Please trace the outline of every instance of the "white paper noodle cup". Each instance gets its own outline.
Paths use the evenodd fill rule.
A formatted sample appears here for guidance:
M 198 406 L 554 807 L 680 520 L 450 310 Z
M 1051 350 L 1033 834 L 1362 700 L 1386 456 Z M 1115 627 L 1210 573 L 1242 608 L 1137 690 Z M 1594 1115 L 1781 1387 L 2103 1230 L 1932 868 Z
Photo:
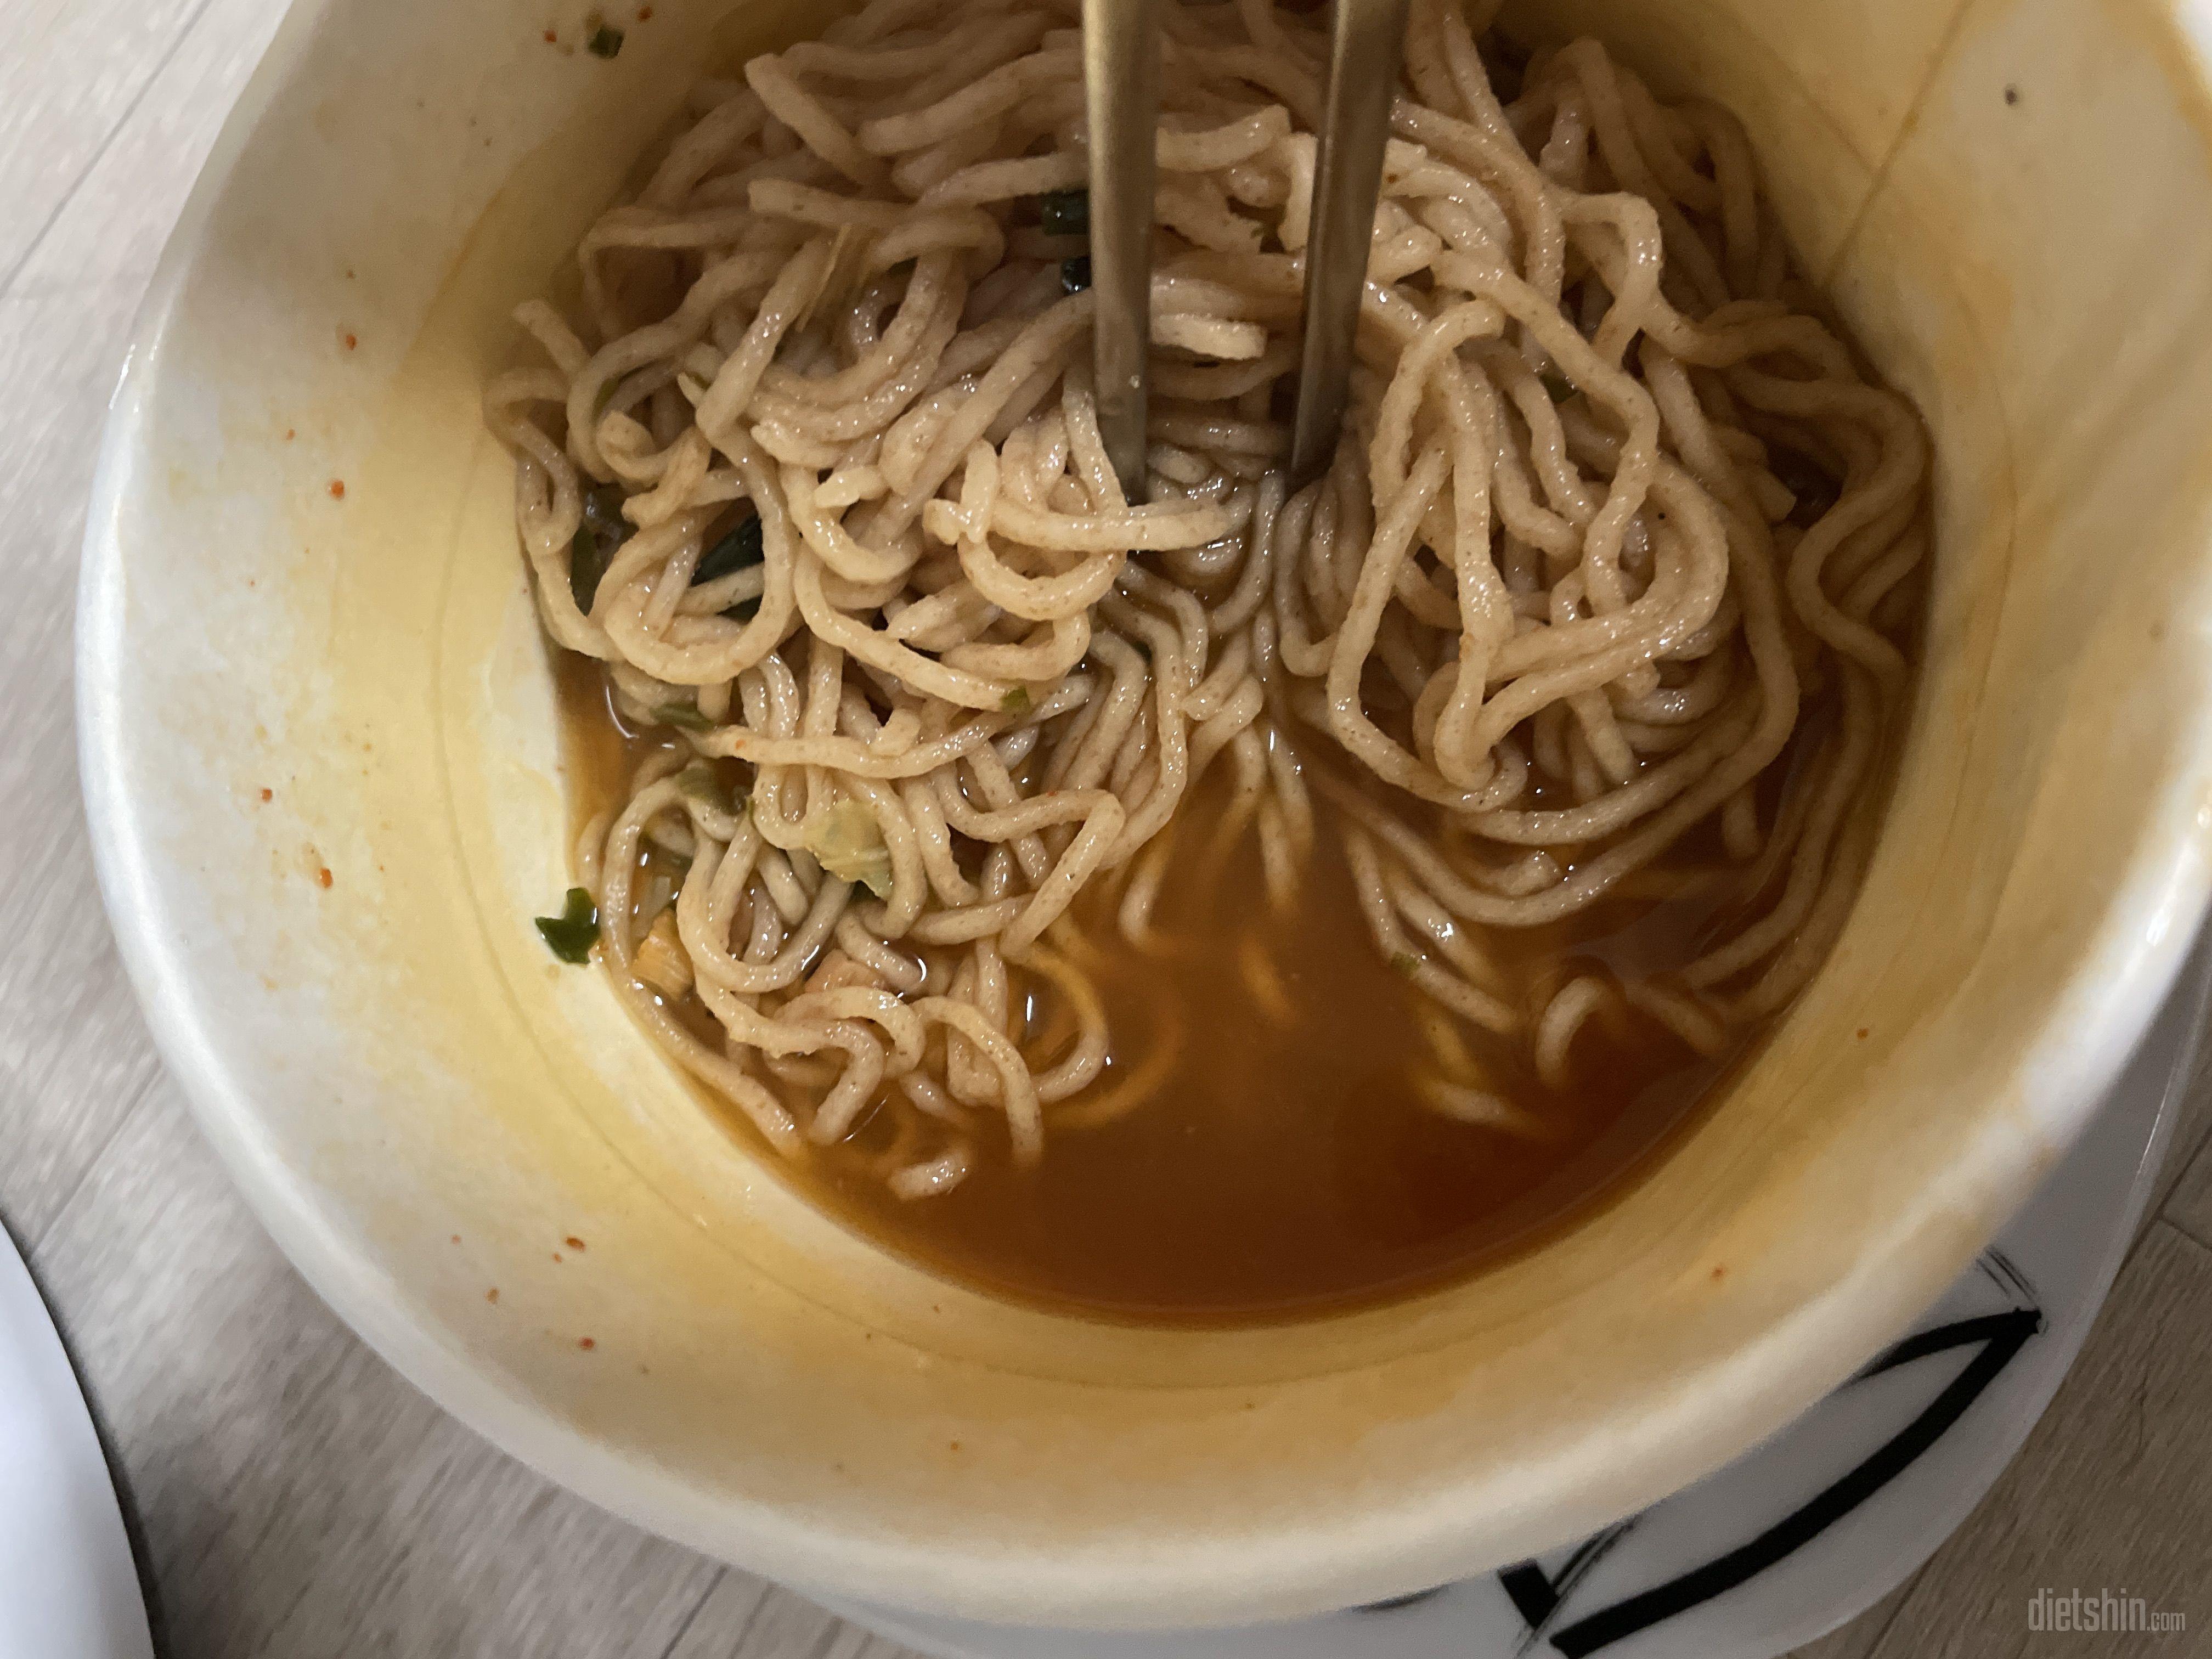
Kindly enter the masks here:
M 1883 374 L 1921 404 L 1935 434 L 1939 550 L 1924 668 L 1889 825 L 1836 956 L 1747 1071 L 1648 1181 L 1536 1252 L 1416 1302 L 1277 1331 L 1121 1330 L 1003 1305 L 922 1274 L 826 1221 L 702 1112 L 595 974 L 553 963 L 528 923 L 570 879 L 548 664 L 514 551 L 508 463 L 480 427 L 481 383 L 515 350 L 510 307 L 540 290 L 707 61 L 794 37 L 818 16 L 799 4 L 659 1 L 611 63 L 576 50 L 580 18 L 535 0 L 329 0 L 296 9 L 228 127 L 160 271 L 107 438 L 88 538 L 80 642 L 86 789 L 107 901 L 154 1030 L 213 1141 L 276 1238 L 325 1297 L 405 1375 L 505 1449 L 641 1525 L 807 1589 L 1006 1620 L 1135 1626 L 1290 1616 L 1407 1591 L 1532 1553 L 1645 1504 L 1745 1449 L 1841 1379 L 1957 1273 L 2065 1147 L 2160 1000 L 2203 905 L 2212 818 L 2212 173 L 2200 58 L 2212 13 L 2116 0 L 1564 1 L 1527 8 L 1535 30 L 1595 30 L 1665 89 L 1713 95 L 1742 115 L 1790 235 Z

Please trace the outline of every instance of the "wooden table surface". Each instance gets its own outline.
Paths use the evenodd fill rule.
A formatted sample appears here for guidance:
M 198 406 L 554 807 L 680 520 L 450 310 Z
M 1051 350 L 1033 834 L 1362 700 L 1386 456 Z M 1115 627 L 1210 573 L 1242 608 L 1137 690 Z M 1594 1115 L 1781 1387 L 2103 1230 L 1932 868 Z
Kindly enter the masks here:
M 281 0 L 3 0 L 0 74 L 0 1217 L 38 1276 L 85 1382 L 125 1490 L 161 1652 L 185 1659 L 314 1659 L 339 1655 L 551 1659 L 896 1659 L 902 1650 L 842 1624 L 797 1596 L 635 1530 L 535 1477 L 449 1419 L 365 1349 L 298 1279 L 234 1195 L 157 1059 L 121 972 L 95 891 L 75 770 L 70 648 L 78 549 L 97 440 L 140 295 L 201 160 L 283 9 Z M 1962 1529 L 1903 1590 L 1808 1650 L 1826 1659 L 2014 1655 L 2028 1650 L 2026 1604 L 2038 1587 L 2124 1587 L 2189 1620 L 2185 1636 L 2033 1638 L 2037 1652 L 2212 1654 L 2212 1155 L 2201 1109 L 2183 1127 L 2160 1200 L 2073 1374 L 2021 1456 Z

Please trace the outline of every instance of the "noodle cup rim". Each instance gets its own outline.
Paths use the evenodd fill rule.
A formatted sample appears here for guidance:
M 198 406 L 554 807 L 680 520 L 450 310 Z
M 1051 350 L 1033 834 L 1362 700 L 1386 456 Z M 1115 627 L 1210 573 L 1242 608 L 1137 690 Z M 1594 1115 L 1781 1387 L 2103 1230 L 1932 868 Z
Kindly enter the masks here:
M 1550 1480 L 1471 1514 L 1464 1487 L 1424 1505 L 1380 1501 L 1359 1514 L 1310 1515 L 1231 1540 L 1176 1538 L 1146 1553 L 1029 1555 L 919 1539 L 890 1541 L 816 1525 L 782 1507 L 702 1491 L 674 1471 L 629 1455 L 486 1376 L 434 1315 L 338 1232 L 305 1175 L 266 1134 L 222 1037 L 202 1016 L 188 944 L 149 924 L 161 913 L 160 860 L 131 782 L 127 605 L 118 518 L 137 487 L 150 394 L 181 292 L 199 257 L 215 208 L 315 31 L 343 0 L 301 0 L 283 18 L 205 162 L 142 301 L 100 447 L 91 492 L 78 596 L 76 681 L 82 782 L 99 884 L 126 970 L 157 1047 L 204 1134 L 256 1217 L 316 1292 L 387 1363 L 463 1423 L 543 1474 L 640 1527 L 802 1589 L 941 1614 L 1103 1629 L 1207 1626 L 1311 1615 L 1416 1590 L 1576 1536 L 1717 1468 L 1802 1411 L 1938 1295 L 1979 1246 L 1942 1236 L 1929 1212 L 1884 1236 L 1891 1249 L 1747 1343 L 1715 1356 L 1686 1407 L 1549 1465 Z M 2071 1143 L 2140 1040 L 2179 973 L 2212 889 L 2204 815 L 2186 783 L 2212 776 L 2212 720 L 2167 754 L 2134 869 L 2057 997 L 2074 1011 L 2046 1024 L 2011 1068 L 2011 1097 L 2049 1141 L 2006 1154 L 1992 1132 L 1978 1137 L 1972 1189 L 1948 1188 L 1944 1200 L 1978 1199 L 1987 1233 L 2027 1199 L 2054 1146 Z M 2212 636 L 2197 642 L 2197 667 L 2212 684 Z M 2186 16 L 2176 22 L 2200 53 L 2207 30 Z M 2212 612 L 2212 571 L 2195 597 Z

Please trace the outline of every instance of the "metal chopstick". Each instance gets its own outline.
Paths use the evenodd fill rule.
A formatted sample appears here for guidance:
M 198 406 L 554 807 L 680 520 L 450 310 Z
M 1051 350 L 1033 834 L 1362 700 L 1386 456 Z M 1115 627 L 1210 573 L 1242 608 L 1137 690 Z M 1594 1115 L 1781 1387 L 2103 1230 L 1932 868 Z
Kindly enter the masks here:
M 1408 0 L 1334 0 L 1330 62 L 1306 257 L 1300 377 L 1294 422 L 1291 465 L 1293 483 L 1308 482 L 1329 465 L 1341 430 L 1391 108 L 1401 70 Z
M 1083 0 L 1084 67 L 1089 131 L 1091 272 L 1095 301 L 1094 365 L 1097 414 L 1103 445 L 1128 503 L 1145 501 L 1150 275 L 1160 61 L 1155 0 Z

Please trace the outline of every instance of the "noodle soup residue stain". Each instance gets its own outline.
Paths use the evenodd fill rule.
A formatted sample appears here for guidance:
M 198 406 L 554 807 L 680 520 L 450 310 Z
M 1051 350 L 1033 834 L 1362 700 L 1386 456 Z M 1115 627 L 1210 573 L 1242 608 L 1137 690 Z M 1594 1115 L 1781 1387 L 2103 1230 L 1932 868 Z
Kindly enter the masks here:
M 720 1114 L 769 1167 L 848 1225 L 908 1259 L 981 1290 L 1055 1310 L 1146 1322 L 1230 1325 L 1310 1316 L 1431 1289 L 1524 1244 L 1604 1196 L 1656 1150 L 1719 1078 L 1726 1060 L 1700 1060 L 1656 1028 L 1585 1031 L 1577 1041 L 1574 1087 L 1555 1094 L 1522 1077 L 1507 1091 L 1543 1126 L 1524 1135 L 1449 1121 L 1421 1101 L 1413 1081 L 1431 1054 L 1413 1013 L 1418 994 L 1377 955 L 1342 865 L 1316 858 L 1294 914 L 1271 912 L 1249 838 L 1223 866 L 1208 867 L 1204 838 L 1218 802 L 1194 799 L 1157 908 L 1159 947 L 1141 952 L 1119 933 L 1113 896 L 1086 892 L 1076 911 L 1089 970 L 1105 1005 L 1115 1056 L 1102 1082 L 1046 1111 L 1047 1153 L 1035 1168 L 1014 1168 L 1000 1138 L 963 1183 L 944 1195 L 902 1203 L 853 1148 L 832 1148 L 796 1165 L 774 1155 L 732 1111 Z M 564 659 L 559 675 L 581 816 L 621 799 L 635 750 L 611 720 L 594 664 Z M 1173 1054 L 1158 1089 L 1112 1121 L 1072 1128 L 1065 1119 L 1157 1058 L 1163 1046 Z M 1581 957 L 1599 962 L 1646 928 L 1620 929 L 1617 942 L 1578 925 L 1570 942 Z M 1273 971 L 1256 995 L 1239 963 L 1256 949 Z M 1561 937 L 1508 940 L 1516 950 L 1557 951 Z

